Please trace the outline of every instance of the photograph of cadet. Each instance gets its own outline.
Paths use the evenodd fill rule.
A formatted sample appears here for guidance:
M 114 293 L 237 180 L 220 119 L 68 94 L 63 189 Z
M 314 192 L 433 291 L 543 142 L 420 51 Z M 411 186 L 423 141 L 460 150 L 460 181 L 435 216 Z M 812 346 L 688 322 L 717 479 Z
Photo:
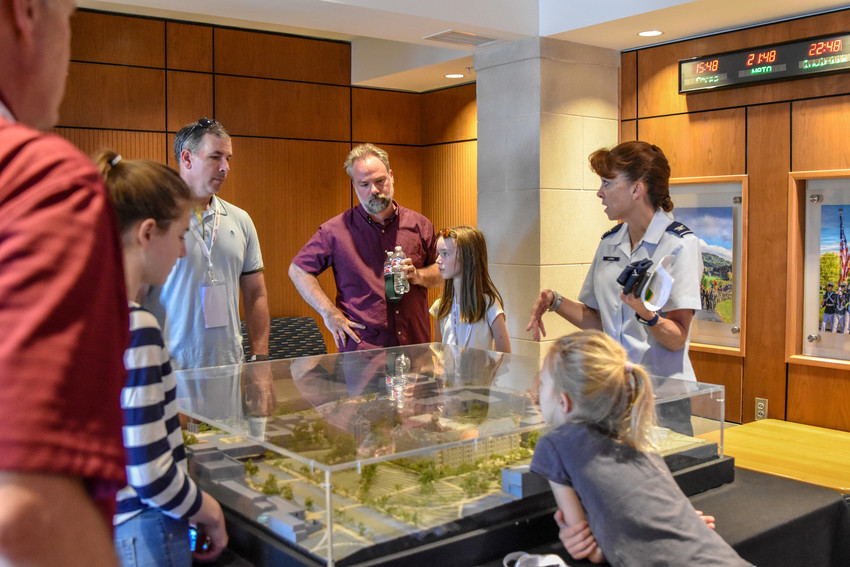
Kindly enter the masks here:
M 735 282 L 733 278 L 734 266 L 734 209 L 730 207 L 698 207 L 684 208 L 676 207 L 675 214 L 677 220 L 690 228 L 699 239 L 702 259 L 704 268 L 700 283 L 701 310 L 695 312 L 695 318 L 699 320 L 730 323 L 734 321 L 734 306 Z
M 846 207 L 850 211 L 850 205 L 823 205 L 821 209 L 820 260 L 820 331 L 825 332 L 844 334 L 850 333 L 850 314 L 848 314 L 848 304 L 850 297 L 847 287 L 850 280 L 850 255 L 844 229 L 843 212 Z

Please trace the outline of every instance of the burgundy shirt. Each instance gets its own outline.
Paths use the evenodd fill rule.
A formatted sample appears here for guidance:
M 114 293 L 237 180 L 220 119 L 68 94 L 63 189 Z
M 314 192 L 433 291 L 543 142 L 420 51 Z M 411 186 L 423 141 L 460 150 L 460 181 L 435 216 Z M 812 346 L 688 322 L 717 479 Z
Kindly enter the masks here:
M 361 339 L 359 344 L 350 339 L 341 351 L 350 351 L 431 342 L 431 335 L 426 288 L 414 285 L 398 304 L 390 304 L 386 301 L 383 268 L 386 252 L 400 245 L 407 256 L 411 258 L 415 267 L 422 268 L 433 264 L 436 259 L 436 237 L 432 223 L 421 214 L 400 206 L 394 201 L 396 213 L 382 225 L 373 221 L 360 204 L 325 222 L 295 257 L 293 263 L 310 274 L 317 275 L 332 267 L 337 289 L 336 305 L 350 321 L 363 324 L 366 329 L 354 329 Z
M 101 177 L 89 159 L 59 137 L 46 135 L 0 118 L 0 387 L 0 470 L 35 471 L 85 478 L 92 495 L 110 525 L 117 491 L 125 482 L 120 394 L 126 378 L 122 354 L 128 343 L 129 327 L 120 241 L 114 214 Z

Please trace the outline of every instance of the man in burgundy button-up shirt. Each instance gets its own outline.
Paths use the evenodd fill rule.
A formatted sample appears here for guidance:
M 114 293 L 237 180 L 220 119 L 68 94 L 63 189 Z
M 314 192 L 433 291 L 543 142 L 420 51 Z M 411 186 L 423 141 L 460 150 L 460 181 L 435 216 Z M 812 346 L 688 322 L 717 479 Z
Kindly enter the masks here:
M 360 203 L 324 223 L 291 262 L 289 274 L 300 294 L 322 317 L 326 326 L 331 332 L 340 352 L 430 342 L 431 336 L 427 300 L 427 288 L 442 284 L 442 279 L 436 264 L 436 238 L 433 224 L 422 215 L 398 205 L 393 199 L 393 176 L 387 152 L 371 144 L 363 144 L 353 149 L 346 159 L 345 166 Z M 398 303 L 389 303 L 386 299 L 383 268 L 386 252 L 394 249 L 400 245 L 408 258 L 403 265 L 411 287 Z M 333 269 L 337 290 L 335 303 L 324 293 L 316 277 L 328 268 Z

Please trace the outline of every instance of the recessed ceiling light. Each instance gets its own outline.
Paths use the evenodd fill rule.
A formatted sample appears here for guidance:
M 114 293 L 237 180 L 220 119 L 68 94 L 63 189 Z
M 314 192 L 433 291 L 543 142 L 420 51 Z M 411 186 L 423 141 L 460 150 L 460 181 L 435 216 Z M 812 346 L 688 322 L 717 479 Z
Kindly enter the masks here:
M 658 30 L 649 30 L 647 31 L 639 32 L 638 35 L 642 37 L 652 37 L 659 36 L 663 34 L 663 32 Z
M 465 76 L 462 74 L 455 73 L 453 74 L 447 74 L 446 73 L 445 78 L 453 79 L 457 79 L 462 78 Z

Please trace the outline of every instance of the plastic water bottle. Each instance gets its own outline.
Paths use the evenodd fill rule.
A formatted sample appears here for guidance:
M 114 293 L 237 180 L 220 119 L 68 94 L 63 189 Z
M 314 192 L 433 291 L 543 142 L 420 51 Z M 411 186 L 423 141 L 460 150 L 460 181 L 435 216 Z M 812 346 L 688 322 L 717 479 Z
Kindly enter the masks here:
M 402 398 L 404 387 L 406 383 L 406 374 L 410 368 L 410 359 L 404 354 L 398 354 L 395 360 L 394 367 L 394 373 L 385 375 L 386 386 L 388 398 L 399 403 L 403 403 Z
M 411 364 L 410 358 L 404 354 L 399 354 L 395 360 L 395 376 L 404 376 L 409 371 Z
M 395 369 L 393 383 L 393 393 L 391 399 L 395 400 L 397 408 L 401 409 L 404 404 L 404 392 L 407 382 L 407 372 L 409 371 L 411 364 L 410 358 L 404 354 L 399 354 L 395 361 Z
M 385 374 L 385 383 L 387 391 L 388 399 L 395 400 L 394 385 L 394 376 L 390 374 Z
M 402 262 L 406 257 L 401 246 L 396 246 L 392 261 L 392 269 L 394 276 L 394 289 L 397 295 L 402 295 L 406 293 L 410 290 L 410 285 L 402 267 Z

